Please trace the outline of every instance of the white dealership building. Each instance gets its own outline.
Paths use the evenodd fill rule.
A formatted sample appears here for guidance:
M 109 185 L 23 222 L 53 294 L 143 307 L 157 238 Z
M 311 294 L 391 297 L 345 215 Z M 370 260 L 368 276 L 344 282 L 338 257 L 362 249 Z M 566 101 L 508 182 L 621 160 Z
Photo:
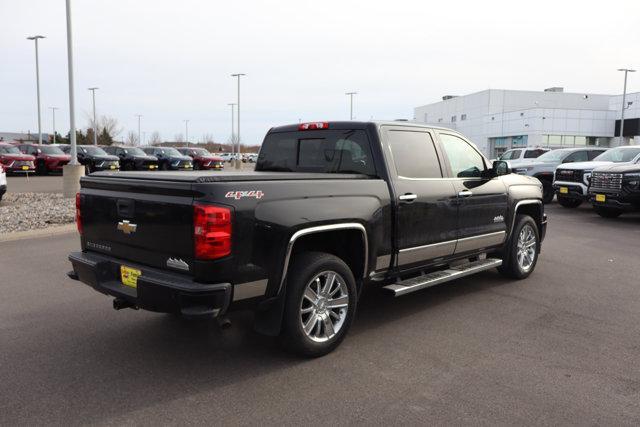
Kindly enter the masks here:
M 502 90 L 490 89 L 462 96 L 444 96 L 442 101 L 414 108 L 414 121 L 455 129 L 466 135 L 491 159 L 511 148 L 534 146 L 555 148 L 589 146 L 613 146 L 627 144 L 640 144 L 640 92 L 627 94 L 625 104 L 624 138 L 620 139 L 619 134 L 622 100 L 622 95 L 613 95 L 564 92 L 563 88 L 555 87 L 540 91 Z

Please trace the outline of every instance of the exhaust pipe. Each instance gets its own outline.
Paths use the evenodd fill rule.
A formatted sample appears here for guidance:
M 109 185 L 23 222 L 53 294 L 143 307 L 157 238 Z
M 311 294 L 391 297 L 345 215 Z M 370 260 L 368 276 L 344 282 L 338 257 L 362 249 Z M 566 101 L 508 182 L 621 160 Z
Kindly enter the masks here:
M 115 298 L 113 301 L 113 307 L 115 310 L 119 310 L 127 308 L 138 309 L 138 307 L 131 303 L 123 299 L 119 298 Z

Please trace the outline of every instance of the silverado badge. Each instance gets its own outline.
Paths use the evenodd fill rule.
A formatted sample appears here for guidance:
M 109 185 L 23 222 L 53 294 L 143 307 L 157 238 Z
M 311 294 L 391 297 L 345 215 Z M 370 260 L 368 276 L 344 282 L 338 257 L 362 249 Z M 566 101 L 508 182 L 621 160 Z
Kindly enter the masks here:
M 137 228 L 137 224 L 133 224 L 131 223 L 127 220 L 123 220 L 123 221 L 118 222 L 117 229 L 127 235 L 131 234 L 136 232 Z

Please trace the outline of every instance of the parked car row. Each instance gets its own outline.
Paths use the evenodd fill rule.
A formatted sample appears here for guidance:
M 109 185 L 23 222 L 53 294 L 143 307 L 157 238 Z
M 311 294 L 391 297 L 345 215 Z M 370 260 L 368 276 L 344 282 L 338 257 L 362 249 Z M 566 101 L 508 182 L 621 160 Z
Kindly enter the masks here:
M 219 153 L 219 156 L 226 162 L 230 162 L 234 159 L 239 159 L 244 163 L 257 163 L 258 153 L 242 153 L 240 154 L 224 152 L 225 153 Z
M 592 161 L 561 165 L 556 169 L 553 186 L 559 204 L 568 208 L 576 208 L 586 201 L 591 202 L 596 212 L 601 216 L 609 218 L 618 216 L 625 212 L 640 210 L 640 146 L 623 146 L 610 149 L 596 158 Z

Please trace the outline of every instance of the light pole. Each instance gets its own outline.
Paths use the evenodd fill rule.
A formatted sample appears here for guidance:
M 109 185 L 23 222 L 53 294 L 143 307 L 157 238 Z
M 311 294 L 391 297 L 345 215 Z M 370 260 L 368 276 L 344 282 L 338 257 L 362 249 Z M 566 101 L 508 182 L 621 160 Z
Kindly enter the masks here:
M 39 35 L 32 36 L 26 38 L 29 40 L 33 40 L 35 43 L 36 70 L 36 76 L 37 98 L 37 108 L 38 126 L 39 144 L 43 143 L 42 139 L 41 122 L 41 109 L 40 94 L 39 71 L 39 59 L 38 44 L 38 40 L 46 37 Z
M 84 166 L 78 163 L 77 156 L 75 118 L 74 83 L 73 63 L 71 5 L 71 0 L 66 0 L 66 15 L 67 37 L 68 80 L 69 100 L 70 132 L 70 155 L 71 159 L 69 163 L 63 167 L 63 191 L 64 197 L 69 198 L 74 197 L 80 189 L 80 178 L 84 173 Z
M 139 139 L 138 144 L 141 145 L 141 127 L 140 122 L 141 124 L 141 119 L 142 115 L 138 114 L 136 116 L 138 119 L 138 137 Z
M 240 169 L 241 165 L 240 152 L 240 78 L 247 74 L 239 73 L 230 75 L 233 77 L 237 77 L 237 134 L 236 132 L 237 140 L 237 154 L 238 158 L 235 163 L 236 169 Z
M 350 96 L 350 120 L 353 120 L 353 96 L 357 94 L 357 92 L 347 92 L 346 95 Z
M 622 145 L 624 140 L 623 132 L 624 128 L 624 118 L 626 99 L 627 76 L 629 72 L 634 72 L 637 70 L 631 69 L 622 68 L 617 70 L 623 72 L 624 72 L 624 84 L 622 100 L 621 116 L 620 133 L 619 141 L 619 145 Z
M 95 90 L 100 89 L 97 87 L 92 87 L 87 89 L 92 92 L 93 110 L 93 115 L 94 145 L 97 145 L 97 141 L 98 125 L 96 118 L 95 94 Z
M 56 142 L 56 135 L 55 116 L 55 110 L 59 108 L 57 107 L 49 107 L 52 111 L 52 115 L 53 133 L 53 144 L 57 143 Z
M 185 124 L 185 134 L 186 136 L 185 139 L 188 147 L 189 145 L 189 141 L 188 126 L 189 120 L 187 119 L 184 120 Z
M 235 153 L 235 109 L 236 103 L 230 103 L 226 105 L 232 106 L 231 107 L 231 137 L 232 157 Z

